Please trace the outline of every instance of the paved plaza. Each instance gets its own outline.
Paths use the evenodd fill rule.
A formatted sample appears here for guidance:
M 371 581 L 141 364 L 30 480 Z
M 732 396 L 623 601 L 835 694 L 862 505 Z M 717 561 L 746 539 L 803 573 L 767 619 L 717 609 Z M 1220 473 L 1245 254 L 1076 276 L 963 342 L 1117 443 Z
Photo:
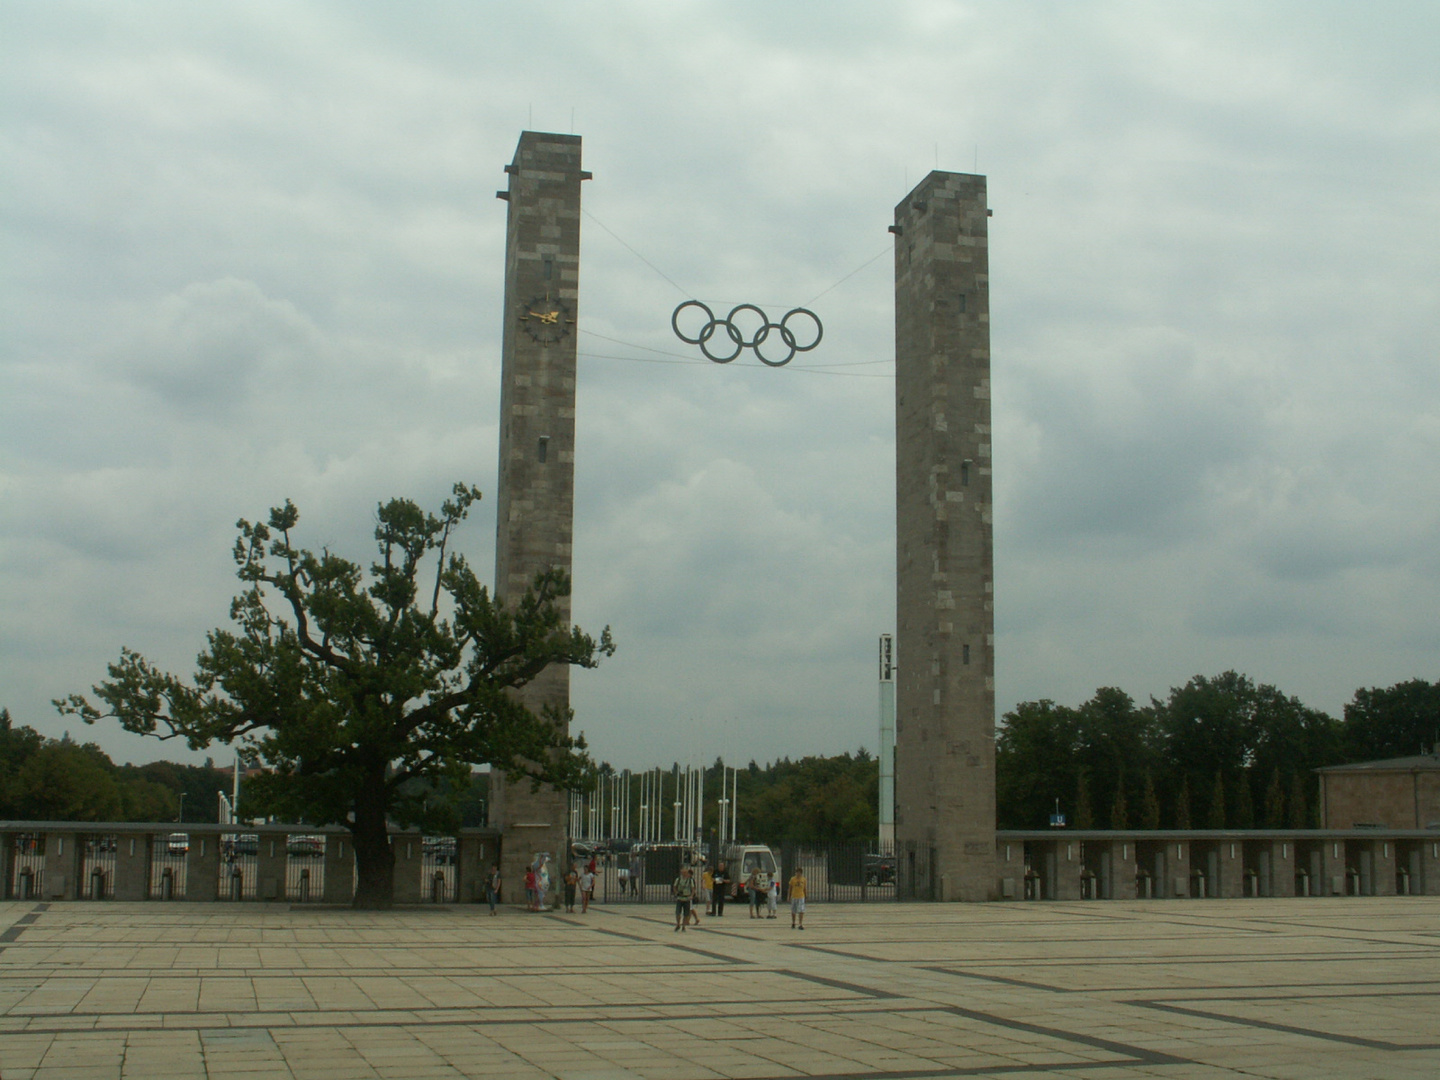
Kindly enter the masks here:
M 680 936 L 661 905 L 603 907 L 584 917 L 507 911 L 491 919 L 481 907 L 412 909 L 383 914 L 259 904 L 0 903 L 0 1077 L 4 1080 L 213 1077 L 348 1080 L 352 1078 L 560 1077 L 569 1080 L 822 1077 L 1268 1077 L 1434 1077 L 1440 1074 L 1440 898 L 901 905 L 813 905 L 803 934 L 787 920 L 751 921 L 742 908 Z

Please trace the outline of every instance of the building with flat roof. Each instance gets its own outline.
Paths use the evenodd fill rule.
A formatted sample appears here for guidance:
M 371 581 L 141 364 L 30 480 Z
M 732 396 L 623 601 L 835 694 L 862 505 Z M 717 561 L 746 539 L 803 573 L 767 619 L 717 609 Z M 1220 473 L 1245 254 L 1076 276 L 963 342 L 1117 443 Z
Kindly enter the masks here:
M 1395 829 L 1440 828 L 1440 752 L 1427 754 L 1319 768 L 1322 825 L 1328 830 L 1373 826 Z

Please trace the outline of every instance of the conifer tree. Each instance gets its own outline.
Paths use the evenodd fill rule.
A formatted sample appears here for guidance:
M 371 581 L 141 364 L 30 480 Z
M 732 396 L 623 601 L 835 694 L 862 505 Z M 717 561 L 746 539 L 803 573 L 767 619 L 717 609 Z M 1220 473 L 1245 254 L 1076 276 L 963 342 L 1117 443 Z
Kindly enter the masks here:
M 1160 829 L 1161 820 L 1161 809 L 1152 774 L 1146 772 L 1140 812 L 1140 828 L 1151 831 Z

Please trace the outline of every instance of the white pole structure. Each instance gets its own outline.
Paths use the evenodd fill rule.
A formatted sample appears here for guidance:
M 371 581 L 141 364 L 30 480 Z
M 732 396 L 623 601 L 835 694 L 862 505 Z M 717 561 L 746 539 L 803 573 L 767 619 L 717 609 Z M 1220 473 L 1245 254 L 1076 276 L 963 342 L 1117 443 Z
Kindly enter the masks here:
M 673 838 L 677 843 L 680 839 L 680 813 L 682 804 L 681 793 L 680 773 L 678 764 L 674 767 L 675 779 L 675 796 L 673 801 L 674 817 Z
M 694 845 L 696 838 L 695 826 L 697 806 L 695 786 L 698 770 L 691 766 L 687 766 L 686 787 L 685 842 L 690 845 Z
M 738 838 L 736 826 L 737 822 L 738 798 L 738 767 L 732 770 L 732 795 L 730 807 L 731 816 L 730 833 L 730 839 L 732 844 L 737 842 Z
M 682 834 L 680 838 L 683 843 L 690 843 L 691 800 L 693 791 L 691 766 L 687 765 L 684 770 L 683 779 L 683 792 L 681 796 L 682 808 Z
M 653 769 L 648 772 L 650 794 L 649 798 L 647 824 L 647 842 L 655 843 L 659 840 L 658 824 L 660 820 L 661 794 L 658 790 L 659 773 L 657 769 Z
M 647 841 L 648 837 L 646 830 L 646 813 L 647 809 L 646 796 L 647 788 L 646 783 L 649 772 L 639 774 L 639 804 L 637 808 L 637 816 L 638 836 L 642 843 Z
M 880 852 L 888 855 L 894 853 L 895 833 L 894 809 L 895 697 L 893 639 L 891 634 L 881 634 L 879 641 L 879 776 L 878 838 Z
M 728 841 L 727 831 L 729 823 L 729 815 L 728 768 L 721 762 L 720 769 L 720 786 L 717 804 L 717 843 L 720 850 L 714 853 L 717 860 L 724 849 Z

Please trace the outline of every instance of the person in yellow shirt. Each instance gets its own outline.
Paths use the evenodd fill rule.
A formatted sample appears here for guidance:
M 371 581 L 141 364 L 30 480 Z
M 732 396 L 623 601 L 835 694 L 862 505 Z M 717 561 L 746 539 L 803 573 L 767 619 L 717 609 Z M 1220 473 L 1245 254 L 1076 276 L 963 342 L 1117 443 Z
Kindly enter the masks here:
M 803 869 L 797 866 L 794 874 L 788 881 L 788 893 L 790 902 L 792 922 L 792 928 L 804 929 L 804 921 L 806 890 L 806 880 Z

